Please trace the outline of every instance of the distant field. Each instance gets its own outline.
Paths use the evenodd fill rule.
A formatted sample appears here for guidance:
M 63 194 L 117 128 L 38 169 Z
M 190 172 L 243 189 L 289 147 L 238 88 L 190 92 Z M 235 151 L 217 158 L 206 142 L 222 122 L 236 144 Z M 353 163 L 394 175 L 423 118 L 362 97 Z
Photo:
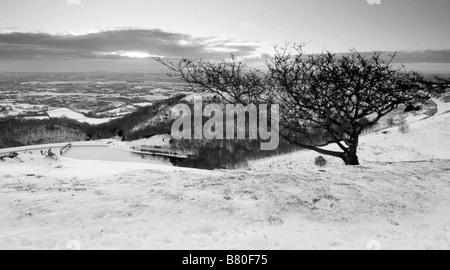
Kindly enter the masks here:
M 16 104 L 26 104 L 30 108 L 37 106 L 46 106 L 50 108 L 67 108 L 77 112 L 90 113 L 93 118 L 99 118 L 105 115 L 97 117 L 93 115 L 117 110 L 120 115 L 133 112 L 143 104 L 150 104 L 156 101 L 168 98 L 185 91 L 185 84 L 177 79 L 168 76 L 164 74 L 150 74 L 141 72 L 133 73 L 126 72 L 118 73 L 92 72 L 94 73 L 0 73 L 0 101 L 0 117 L 16 116 L 20 117 L 41 116 L 40 110 L 27 109 L 21 110 L 14 108 Z

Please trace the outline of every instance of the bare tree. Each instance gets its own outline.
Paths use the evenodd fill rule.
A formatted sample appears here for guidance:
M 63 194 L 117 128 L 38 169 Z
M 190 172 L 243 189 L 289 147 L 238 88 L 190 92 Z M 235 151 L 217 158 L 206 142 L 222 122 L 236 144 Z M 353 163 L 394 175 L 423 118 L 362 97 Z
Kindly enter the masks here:
M 425 80 L 420 74 L 393 67 L 392 61 L 396 55 L 390 56 L 388 60 L 384 60 L 379 52 L 367 57 L 353 50 L 349 55 L 338 55 L 328 52 L 320 54 L 308 55 L 303 54 L 303 45 L 295 45 L 276 49 L 276 54 L 268 63 L 269 68 L 277 99 L 280 103 L 282 121 L 280 120 L 282 137 L 288 141 L 302 147 L 316 151 L 323 154 L 340 158 L 348 165 L 359 165 L 357 153 L 360 135 L 364 129 L 377 123 L 381 118 L 395 109 L 402 104 L 419 104 L 429 99 L 433 84 Z M 319 146 L 313 136 L 318 128 L 327 139 Z M 338 145 L 341 151 L 330 151 L 319 147 L 334 143 Z
M 212 93 L 217 95 L 224 99 L 227 103 L 237 103 L 245 105 L 252 104 L 259 104 L 263 102 L 268 103 L 267 100 L 270 96 L 268 94 L 268 86 L 266 74 L 258 70 L 247 67 L 242 61 L 231 55 L 229 60 L 215 62 L 211 61 L 183 59 L 176 63 L 157 57 L 153 59 L 169 68 L 175 74 L 171 74 L 179 77 L 186 82 L 195 93 Z
M 196 93 L 214 93 L 220 96 L 228 103 L 257 104 L 273 102 L 280 104 L 280 132 L 283 139 L 298 146 L 341 159 L 348 165 L 359 165 L 357 153 L 360 135 L 366 128 L 375 124 L 384 116 L 402 104 L 420 104 L 429 99 L 432 90 L 436 88 L 436 84 L 426 80 L 420 74 L 393 67 L 394 54 L 386 61 L 379 52 L 367 57 L 353 50 L 349 55 L 338 55 L 327 52 L 321 54 L 309 55 L 303 54 L 303 44 L 276 48 L 275 56 L 266 63 L 269 69 L 267 74 L 248 67 L 241 61 L 232 56 L 230 60 L 217 62 L 183 59 L 177 63 L 160 58 L 154 59 L 169 68 L 179 77 L 188 83 Z M 332 143 L 337 144 L 342 151 L 332 151 L 321 148 Z M 320 140 L 314 138 L 320 136 Z

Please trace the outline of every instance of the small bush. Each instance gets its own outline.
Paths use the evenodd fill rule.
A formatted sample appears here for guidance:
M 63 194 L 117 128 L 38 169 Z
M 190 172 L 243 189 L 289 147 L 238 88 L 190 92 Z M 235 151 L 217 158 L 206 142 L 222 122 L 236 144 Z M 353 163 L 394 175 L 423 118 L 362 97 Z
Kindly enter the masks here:
M 315 165 L 321 167 L 325 167 L 327 164 L 327 162 L 323 156 L 318 156 L 315 160 Z
M 0 159 L 1 161 L 5 161 L 6 157 L 7 158 L 13 159 L 19 156 L 19 154 L 15 152 L 12 152 L 7 155 L 1 156 L 0 155 Z
M 53 152 L 51 148 L 49 150 L 44 152 L 44 151 L 41 150 L 41 154 L 47 159 L 51 159 L 56 160 L 58 159 L 58 156 L 54 153 Z

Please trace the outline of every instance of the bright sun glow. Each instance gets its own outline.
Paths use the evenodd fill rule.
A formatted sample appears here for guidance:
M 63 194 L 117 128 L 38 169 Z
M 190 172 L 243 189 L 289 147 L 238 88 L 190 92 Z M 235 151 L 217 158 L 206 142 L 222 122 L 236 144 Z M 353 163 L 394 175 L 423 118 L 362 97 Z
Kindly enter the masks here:
M 128 51 L 119 51 L 115 52 L 105 52 L 99 53 L 103 55 L 114 56 L 118 56 L 130 58 L 141 59 L 149 58 L 154 57 L 160 57 L 162 56 L 154 55 L 150 54 L 146 52 Z

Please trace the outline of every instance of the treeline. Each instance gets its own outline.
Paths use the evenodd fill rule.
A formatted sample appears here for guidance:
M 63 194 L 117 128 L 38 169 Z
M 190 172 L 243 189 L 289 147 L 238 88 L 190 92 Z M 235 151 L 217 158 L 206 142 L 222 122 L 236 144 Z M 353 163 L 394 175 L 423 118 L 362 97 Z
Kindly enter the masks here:
M 190 126 L 183 126 L 183 129 L 188 129 L 191 137 L 178 140 L 171 140 L 171 149 L 192 154 L 189 158 L 182 160 L 178 160 L 177 166 L 212 170 L 215 169 L 235 169 L 244 167 L 248 165 L 250 161 L 272 156 L 283 154 L 301 149 L 280 139 L 279 145 L 277 149 L 269 151 L 261 150 L 261 144 L 266 141 L 262 140 L 258 134 L 257 139 L 250 139 L 250 130 L 252 127 L 250 121 L 256 121 L 256 129 L 259 129 L 258 122 L 259 117 L 265 117 L 256 112 L 256 118 L 251 120 L 249 112 L 241 112 L 245 117 L 245 126 L 238 126 L 238 118 L 236 114 L 233 119 L 227 119 L 227 113 L 224 108 L 222 116 L 223 120 L 222 127 L 224 139 L 206 139 L 203 135 L 203 139 L 194 139 L 195 130 L 194 111 L 194 103 L 182 102 L 187 105 L 192 113 L 189 120 Z M 218 96 L 208 98 L 204 97 L 202 101 L 202 113 L 206 106 L 213 103 L 220 104 L 225 108 L 226 101 L 222 100 Z M 233 122 L 234 130 L 233 139 L 226 139 L 227 121 Z M 211 116 L 203 116 L 201 127 L 204 127 L 206 122 L 211 119 Z M 242 131 L 245 135 L 245 139 L 238 139 L 238 131 Z M 269 118 L 269 129 L 271 129 L 270 124 Z
M 119 136 L 128 141 L 151 137 L 152 136 L 160 134 L 170 134 L 171 128 L 173 121 L 168 116 L 166 119 L 162 118 L 161 121 L 156 121 L 137 129 L 135 128 L 166 111 L 171 107 L 181 102 L 187 96 L 184 94 L 180 94 L 164 100 L 158 101 L 149 106 L 143 107 L 132 113 L 121 118 L 113 120 L 109 122 L 95 126 L 91 126 L 87 131 L 87 134 L 90 139 L 96 139 L 111 138 L 115 136 Z
M 266 151 L 261 150 L 261 140 L 205 140 L 195 140 L 173 140 L 173 146 L 176 150 L 178 148 L 194 150 L 197 154 L 186 159 L 178 161 L 177 166 L 211 170 L 216 169 L 236 169 L 248 166 L 250 161 L 292 152 L 300 150 L 299 148 L 280 139 L 280 144 L 276 150 Z
M 7 118 L 7 119 L 0 120 L 0 148 L 5 148 L 39 144 L 79 141 L 87 140 L 86 130 L 90 129 L 90 125 L 66 118 L 60 118 L 40 120 Z
M 181 94 L 168 99 L 155 102 L 153 105 L 141 108 L 135 112 L 118 119 L 99 125 L 91 125 L 87 123 L 82 123 L 68 118 L 36 119 L 7 118 L 0 120 L 0 148 L 5 148 L 48 143 L 53 143 L 92 140 L 111 138 L 115 136 L 121 136 L 125 140 L 134 140 L 142 138 L 146 138 L 158 134 L 166 134 L 170 133 L 171 127 L 171 121 L 160 121 L 146 126 L 141 129 L 134 130 L 132 129 L 156 116 L 162 111 L 167 109 L 181 101 L 185 96 L 185 94 Z

